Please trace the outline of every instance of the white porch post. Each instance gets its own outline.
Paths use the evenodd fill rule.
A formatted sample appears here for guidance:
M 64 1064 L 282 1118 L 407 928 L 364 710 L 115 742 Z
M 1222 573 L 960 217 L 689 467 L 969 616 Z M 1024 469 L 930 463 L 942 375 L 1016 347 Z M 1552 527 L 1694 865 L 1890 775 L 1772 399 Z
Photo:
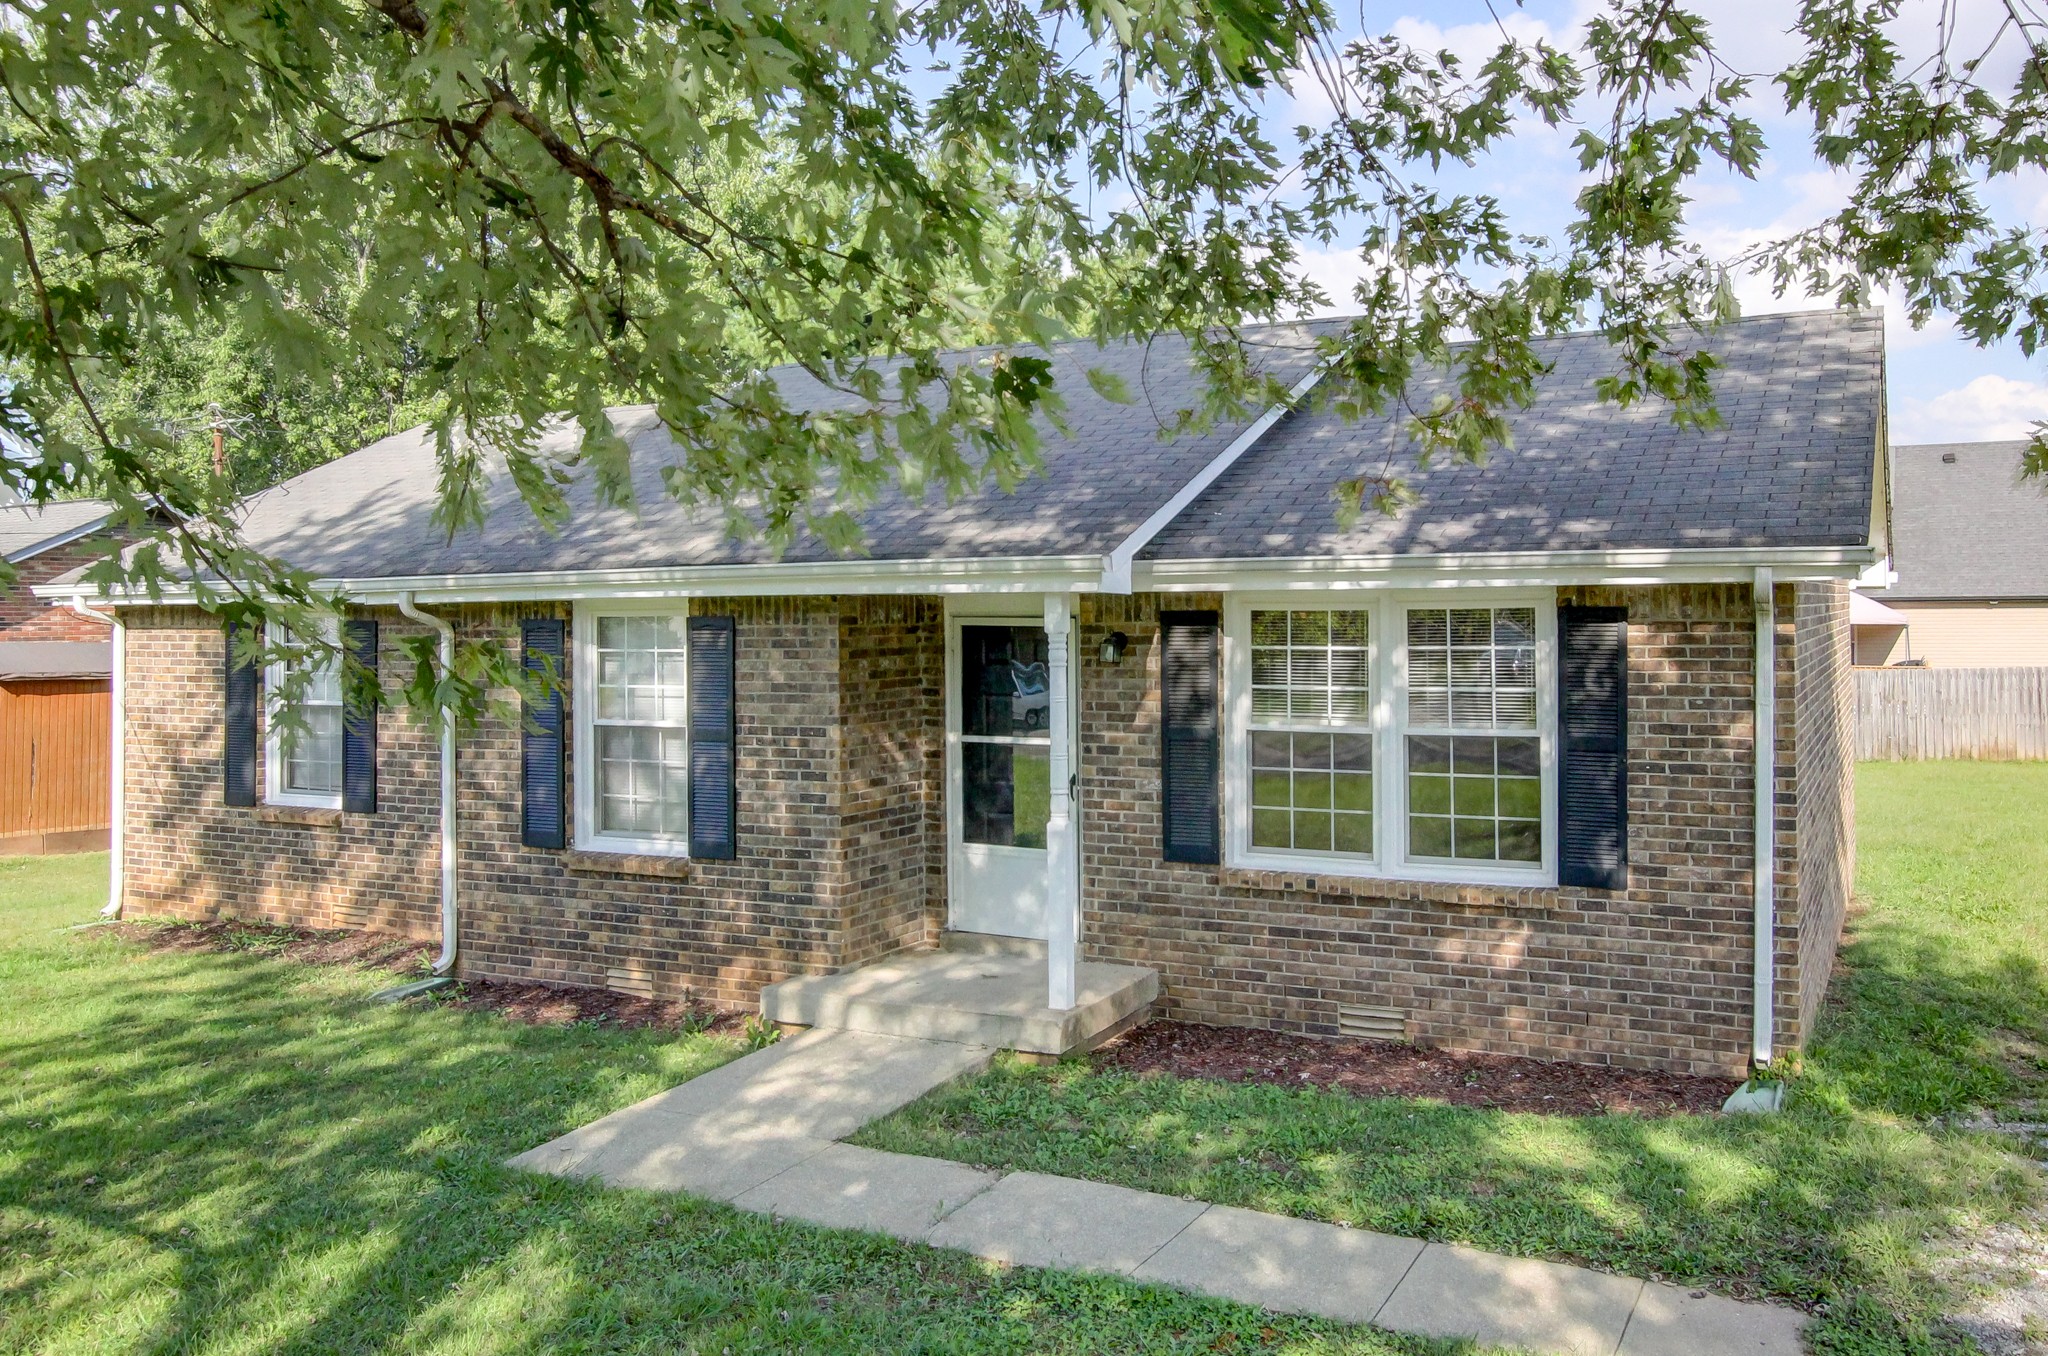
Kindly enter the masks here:
M 1072 594 L 1048 594 L 1045 599 L 1044 618 L 1048 637 L 1049 757 L 1050 800 L 1047 829 L 1048 979 L 1048 1007 L 1058 1012 L 1077 1006 L 1079 899 L 1076 842 L 1073 819 L 1071 750 L 1074 715 L 1074 689 L 1070 635 L 1075 606 Z

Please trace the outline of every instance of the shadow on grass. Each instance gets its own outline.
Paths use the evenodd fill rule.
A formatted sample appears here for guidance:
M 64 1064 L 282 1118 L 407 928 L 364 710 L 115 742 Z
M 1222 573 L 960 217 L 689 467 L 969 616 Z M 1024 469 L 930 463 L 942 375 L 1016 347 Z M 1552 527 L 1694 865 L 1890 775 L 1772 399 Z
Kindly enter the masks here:
M 807 1230 L 676 1197 L 607 1190 L 504 1170 L 502 1158 L 723 1061 L 738 1047 L 713 1037 L 513 1025 L 486 1015 L 367 1004 L 376 976 L 316 971 L 251 956 L 141 956 L 110 939 L 71 941 L 0 1005 L 0 1348 L 25 1351 L 292 1352 L 435 1350 L 486 1353 L 631 1350 L 796 1351 L 1246 1350 L 1420 1352 L 1435 1345 L 1295 1321 L 1099 1279 L 993 1272 L 979 1263 L 877 1239 Z
M 982 1079 L 943 1090 L 855 1137 L 874 1147 L 1123 1183 L 1140 1188 L 1528 1256 L 1540 1256 L 1802 1304 L 1824 1314 L 1814 1333 L 1820 1350 L 1911 1351 L 1936 1341 L 1922 1255 L 1925 1238 L 1970 1220 L 2007 1218 L 2034 1198 L 2036 1177 L 2003 1141 L 1929 1121 L 2011 1096 L 2026 1087 L 2011 1052 L 2036 1047 L 2048 994 L 2040 965 L 2012 954 L 1968 956 L 1968 948 L 1873 928 L 1850 953 L 1850 969 L 1783 1115 L 1537 1117 L 1292 1087 L 1137 1076 L 1070 1063 L 1049 1070 L 1004 1062 Z

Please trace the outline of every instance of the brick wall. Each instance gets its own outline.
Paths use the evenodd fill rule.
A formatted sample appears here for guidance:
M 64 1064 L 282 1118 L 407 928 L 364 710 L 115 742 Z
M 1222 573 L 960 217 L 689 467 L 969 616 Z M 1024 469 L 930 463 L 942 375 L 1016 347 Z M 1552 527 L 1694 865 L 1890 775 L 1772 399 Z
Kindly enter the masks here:
M 1793 651 L 1800 680 L 1792 703 L 1797 737 L 1794 822 L 1796 983 L 1792 1011 L 1781 1011 L 1780 1022 L 1799 1043 L 1811 1037 L 1834 961 L 1853 881 L 1855 856 L 1853 808 L 1855 697 L 1848 587 L 1845 581 L 1798 584 L 1793 597 Z
M 829 969 L 925 940 L 932 928 L 923 849 L 937 805 L 937 607 L 920 601 L 698 600 L 692 610 L 737 616 L 739 855 L 732 862 L 645 861 L 521 846 L 517 716 L 495 715 L 464 736 L 459 756 L 461 973 L 613 987 L 632 992 L 750 1007 L 761 984 L 801 971 Z M 216 625 L 193 610 L 131 612 L 128 903 L 139 912 L 186 917 L 255 916 L 313 926 L 375 926 L 428 938 L 438 930 L 438 768 L 435 735 L 404 711 L 381 716 L 377 814 L 227 807 L 221 803 L 222 638 Z M 450 608 L 463 635 L 516 645 L 519 619 L 560 608 Z M 386 680 L 415 624 L 378 610 Z M 888 735 L 897 718 L 911 720 L 910 735 Z M 842 657 L 860 683 L 843 682 Z
M 1750 1035 L 1753 612 L 1746 585 L 1661 588 L 1562 590 L 1559 600 L 1627 606 L 1630 616 L 1630 889 L 1622 893 L 1365 881 L 1168 864 L 1159 859 L 1157 597 L 1090 597 L 1081 609 L 1080 669 L 1084 954 L 1159 968 L 1168 1012 L 1181 1018 L 1335 1034 L 1340 1004 L 1401 1010 L 1419 1041 L 1646 1067 L 1740 1072 Z M 461 754 L 462 971 L 751 1005 L 761 983 L 931 943 L 944 922 L 943 613 L 936 599 L 698 600 L 693 609 L 738 617 L 739 855 L 734 862 L 638 863 L 520 846 L 517 726 L 501 715 L 469 733 Z M 130 614 L 129 902 L 139 911 L 194 916 L 241 912 L 305 923 L 378 926 L 432 937 L 437 913 L 436 759 L 432 734 L 403 711 L 384 714 L 378 815 L 228 809 L 220 804 L 221 637 L 196 611 L 155 610 Z M 1838 590 L 1784 587 L 1779 596 L 1779 796 L 1778 1039 L 1798 1040 L 1820 998 L 1847 877 L 1847 776 L 1836 722 L 1842 719 L 1846 604 Z M 452 611 L 466 635 L 516 643 L 518 620 L 549 607 Z M 1104 667 L 1096 653 L 1112 629 L 1133 640 L 1123 664 Z M 416 627 L 383 612 L 385 662 Z M 1167 606 L 1214 606 L 1218 600 L 1186 597 Z
M 127 713 L 125 904 L 137 912 L 191 918 L 225 915 L 255 916 L 310 926 L 366 926 L 427 939 L 437 932 L 438 866 L 436 751 L 431 732 L 400 712 L 387 713 L 380 722 L 380 814 L 348 817 L 275 808 L 231 809 L 221 804 L 224 652 L 222 632 L 195 612 L 165 609 L 127 610 Z
M 107 640 L 110 628 L 81 616 L 67 607 L 52 607 L 47 600 L 32 595 L 30 588 L 50 581 L 107 553 L 106 539 L 93 537 L 50 550 L 15 564 L 15 582 L 0 591 L 0 631 L 5 631 L 7 640 Z
M 944 614 L 936 598 L 848 599 L 840 613 L 839 634 L 844 781 L 841 787 L 845 891 L 842 901 L 843 964 L 855 964 L 902 949 L 933 944 L 944 923 L 943 853 L 935 861 L 927 846 L 943 842 Z
M 1157 604 L 1155 597 L 1089 598 L 1083 609 L 1084 925 L 1087 956 L 1159 967 L 1169 1013 L 1188 1020 L 1270 1026 L 1320 1035 L 1336 1034 L 1340 1004 L 1402 1010 L 1416 1039 L 1450 1047 L 1734 1073 L 1746 1067 L 1751 1017 L 1753 617 L 1749 588 L 1734 586 L 1563 590 L 1559 601 L 1628 606 L 1630 625 L 1630 889 L 1625 892 L 1476 888 L 1349 880 L 1165 863 L 1159 858 Z M 1119 667 L 1101 667 L 1094 654 L 1110 630 L 1131 634 L 1132 652 Z M 1790 700 L 1785 701 L 1780 774 L 1789 785 L 1792 757 Z M 1783 646 L 1780 691 L 1789 699 L 1794 657 Z M 1218 606 L 1217 598 L 1185 597 L 1168 607 Z M 1781 946 L 1781 972 L 1797 965 L 1796 948 Z

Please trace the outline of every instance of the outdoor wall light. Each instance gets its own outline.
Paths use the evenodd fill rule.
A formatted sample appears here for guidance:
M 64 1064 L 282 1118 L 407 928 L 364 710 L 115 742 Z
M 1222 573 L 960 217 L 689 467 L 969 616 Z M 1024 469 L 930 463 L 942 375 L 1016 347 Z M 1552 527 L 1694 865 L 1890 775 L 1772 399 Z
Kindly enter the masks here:
M 1099 658 L 1104 665 L 1114 665 L 1119 664 L 1128 646 L 1129 638 L 1124 632 L 1118 631 L 1112 633 L 1103 640 L 1099 652 Z

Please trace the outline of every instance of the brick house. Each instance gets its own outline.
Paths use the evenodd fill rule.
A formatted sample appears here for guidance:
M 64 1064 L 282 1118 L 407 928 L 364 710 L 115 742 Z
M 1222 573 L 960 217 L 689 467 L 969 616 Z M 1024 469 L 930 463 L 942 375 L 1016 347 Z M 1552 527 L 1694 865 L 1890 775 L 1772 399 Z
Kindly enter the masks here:
M 1062 347 L 1062 368 L 1109 367 L 1151 398 L 1115 405 L 1069 380 L 1069 427 L 1024 486 L 951 503 L 887 495 L 861 512 L 867 554 L 851 559 L 804 538 L 777 557 L 661 492 L 667 436 L 650 409 L 614 412 L 636 455 L 638 510 L 601 507 L 581 482 L 559 535 L 534 524 L 503 477 L 491 483 L 488 527 L 449 538 L 435 527 L 432 438 L 406 432 L 288 482 L 251 504 L 248 538 L 341 587 L 354 604 L 344 643 L 392 676 L 405 635 L 493 638 L 564 675 L 558 699 L 465 732 L 450 756 L 427 725 L 402 710 L 346 711 L 331 680 L 309 692 L 305 737 L 286 749 L 269 725 L 263 676 L 231 662 L 218 621 L 175 598 L 121 605 L 125 761 L 115 900 L 135 912 L 194 918 L 228 914 L 439 936 L 451 970 L 752 1006 L 764 989 L 944 948 L 1028 958 L 1047 1013 L 1080 1011 L 1100 977 L 1143 972 L 1165 1016 L 1638 1066 L 1737 1072 L 1807 1037 L 1840 933 L 1851 870 L 1848 579 L 1885 553 L 1882 329 L 1877 314 L 1839 311 L 1747 319 L 1716 333 L 1718 428 L 1681 430 L 1654 404 L 1619 409 L 1593 394 L 1613 358 L 1598 335 L 1544 341 L 1552 373 L 1488 462 L 1416 464 L 1394 417 L 1350 423 L 1308 407 L 1162 442 L 1153 421 L 1196 393 L 1184 347 Z M 1396 516 L 1338 520 L 1332 486 L 1390 469 L 1411 479 L 1420 501 Z M 1316 380 L 1313 326 L 1259 330 L 1270 370 L 1301 393 Z

